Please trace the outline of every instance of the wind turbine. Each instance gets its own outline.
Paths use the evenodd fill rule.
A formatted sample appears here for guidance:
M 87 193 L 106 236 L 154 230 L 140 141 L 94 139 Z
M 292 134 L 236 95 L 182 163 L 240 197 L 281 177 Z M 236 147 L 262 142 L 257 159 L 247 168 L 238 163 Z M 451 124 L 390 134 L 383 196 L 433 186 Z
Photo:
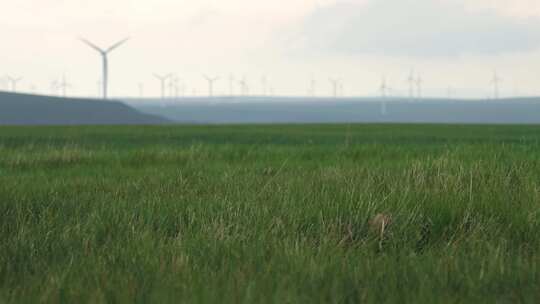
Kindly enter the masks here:
M 169 92 L 169 96 L 170 98 L 174 98 L 177 97 L 177 90 L 178 92 L 177 85 L 177 76 L 171 73 L 169 79 L 168 88 Z
M 67 82 L 65 74 L 62 77 L 61 81 L 56 83 L 58 89 L 60 89 L 62 93 L 63 97 L 66 97 L 67 93 L 67 88 L 72 87 L 70 86 L 72 85 Z
M 422 89 L 423 81 L 421 76 L 419 74 L 416 80 L 417 94 L 418 99 L 421 99 L 422 97 Z
M 126 38 L 114 44 L 108 48 L 104 49 L 100 48 L 91 42 L 83 38 L 80 38 L 81 41 L 86 44 L 93 49 L 99 52 L 102 57 L 102 74 L 103 72 L 102 80 L 103 90 L 102 88 L 103 95 L 103 99 L 108 99 L 108 77 L 109 73 L 108 66 L 108 54 L 122 45 L 130 39 Z
M 249 87 L 245 77 L 244 77 L 239 81 L 240 89 L 241 87 L 241 92 L 242 96 L 247 96 L 245 95 L 249 94 Z
M 207 80 L 208 84 L 208 87 L 209 97 L 213 97 L 213 91 L 215 82 L 219 80 L 219 77 L 211 77 L 204 75 L 203 77 Z
M 379 88 L 381 96 L 381 114 L 382 116 L 386 116 L 387 114 L 387 97 L 389 90 L 390 92 L 390 88 L 387 84 L 386 78 L 384 77 L 383 76 L 382 80 L 380 88 Z
M 174 79 L 174 94 L 175 98 L 178 98 L 179 97 L 180 87 L 179 82 L 180 84 L 180 80 L 179 78 L 175 76 Z
M 416 79 L 415 81 L 414 74 L 414 70 L 411 70 L 408 79 L 407 77 L 407 81 L 409 85 L 409 97 L 410 101 L 413 101 L 414 99 L 414 90 Z
M 308 91 L 308 93 L 311 97 L 315 97 L 316 95 L 316 84 L 317 86 L 316 80 L 312 77 L 310 81 L 310 87 Z
M 50 87 L 51 91 L 52 96 L 53 95 L 57 95 L 58 93 L 58 82 L 57 80 L 53 80 L 51 83 Z
M 334 99 L 335 98 L 339 97 L 338 96 L 340 85 L 340 81 L 339 79 L 331 78 L 329 80 L 331 84 L 333 92 Z
M 16 92 L 17 90 L 17 84 L 24 78 L 20 77 L 12 77 L 8 75 L 6 78 L 11 85 L 11 90 L 12 92 Z
M 143 83 L 139 83 L 138 85 L 139 93 L 139 97 L 142 98 L 144 97 L 144 85 Z
M 186 92 L 187 88 L 185 83 L 183 81 L 182 84 L 180 88 L 180 92 L 182 97 L 184 98 L 186 96 Z
M 154 77 L 158 79 L 160 81 L 161 87 L 161 98 L 164 99 L 165 99 L 166 95 L 166 82 L 171 76 L 171 74 L 164 75 L 154 74 Z
M 387 96 L 387 95 L 389 87 L 387 85 L 386 78 L 383 77 L 382 80 L 381 84 L 379 88 L 379 92 L 380 92 L 382 98 L 388 97 Z
M 493 79 L 491 81 L 492 86 L 493 84 L 494 90 L 494 99 L 497 100 L 499 99 L 499 86 L 502 79 L 498 76 L 497 71 L 494 71 Z

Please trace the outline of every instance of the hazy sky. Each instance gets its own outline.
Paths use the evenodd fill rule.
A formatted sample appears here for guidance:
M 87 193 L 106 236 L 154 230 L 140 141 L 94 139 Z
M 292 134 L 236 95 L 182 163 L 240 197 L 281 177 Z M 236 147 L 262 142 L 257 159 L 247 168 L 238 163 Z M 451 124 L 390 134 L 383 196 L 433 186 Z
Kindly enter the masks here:
M 0 75 L 7 74 L 26 77 L 19 88 L 25 90 L 35 87 L 38 92 L 49 93 L 51 81 L 65 73 L 72 84 L 71 93 L 78 95 L 96 95 L 101 71 L 99 55 L 76 39 L 81 35 L 104 47 L 126 36 L 132 37 L 128 44 L 111 54 L 111 93 L 115 96 L 138 96 L 138 83 L 144 83 L 145 95 L 159 95 L 159 85 L 151 73 L 176 73 L 186 85 L 188 92 L 202 94 L 207 91 L 203 74 L 222 76 L 222 80 L 216 84 L 216 93 L 227 93 L 230 73 L 238 79 L 245 75 L 253 93 L 261 92 L 261 80 L 264 74 L 278 95 L 306 95 L 311 76 L 316 78 L 318 95 L 330 95 L 329 76 L 343 79 L 346 95 L 374 95 L 384 75 L 396 93 L 407 93 L 406 80 L 412 68 L 424 78 L 426 94 L 445 96 L 448 87 L 452 87 L 458 96 L 485 96 L 490 93 L 490 80 L 495 68 L 503 79 L 502 94 L 540 95 L 540 0 L 342 0 L 289 0 L 285 1 L 255 0 L 19 0 L 3 4 L 0 31 L 3 42 L 0 51 Z

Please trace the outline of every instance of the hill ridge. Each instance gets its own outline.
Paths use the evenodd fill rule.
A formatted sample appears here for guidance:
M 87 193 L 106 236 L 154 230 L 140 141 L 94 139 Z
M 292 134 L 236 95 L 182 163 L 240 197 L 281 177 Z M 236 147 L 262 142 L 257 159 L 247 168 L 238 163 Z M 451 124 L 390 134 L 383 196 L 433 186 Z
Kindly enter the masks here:
M 4 92 L 0 92 L 0 125 L 131 125 L 136 124 L 149 125 L 164 124 L 172 122 L 171 121 L 156 114 L 143 113 L 128 105 L 118 100 L 101 100 L 85 98 L 67 98 L 51 96 L 26 94 Z

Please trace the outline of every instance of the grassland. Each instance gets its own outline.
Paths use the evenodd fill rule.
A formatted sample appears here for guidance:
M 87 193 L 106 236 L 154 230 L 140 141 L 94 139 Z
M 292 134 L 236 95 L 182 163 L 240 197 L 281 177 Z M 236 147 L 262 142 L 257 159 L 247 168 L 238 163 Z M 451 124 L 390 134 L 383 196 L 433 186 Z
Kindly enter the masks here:
M 44 302 L 49 303 L 370 303 L 539 303 L 540 295 L 540 127 L 529 126 L 317 125 L 309 126 L 87 127 L 0 127 L 0 303 Z M 390 214 L 393 220 L 382 242 L 369 226 L 369 220 L 377 213 Z

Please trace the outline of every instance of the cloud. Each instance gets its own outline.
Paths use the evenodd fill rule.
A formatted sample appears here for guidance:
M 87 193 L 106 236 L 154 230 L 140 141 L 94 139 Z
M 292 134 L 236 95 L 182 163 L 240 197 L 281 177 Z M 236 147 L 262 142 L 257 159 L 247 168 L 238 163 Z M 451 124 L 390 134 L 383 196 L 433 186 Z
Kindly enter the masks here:
M 498 14 L 494 10 L 470 11 L 458 3 L 438 0 L 371 0 L 366 4 L 343 2 L 317 9 L 303 20 L 293 39 L 295 46 L 307 50 L 344 54 L 365 54 L 420 57 L 450 57 L 464 55 L 489 55 L 531 51 L 540 48 L 540 18 L 518 19 Z

